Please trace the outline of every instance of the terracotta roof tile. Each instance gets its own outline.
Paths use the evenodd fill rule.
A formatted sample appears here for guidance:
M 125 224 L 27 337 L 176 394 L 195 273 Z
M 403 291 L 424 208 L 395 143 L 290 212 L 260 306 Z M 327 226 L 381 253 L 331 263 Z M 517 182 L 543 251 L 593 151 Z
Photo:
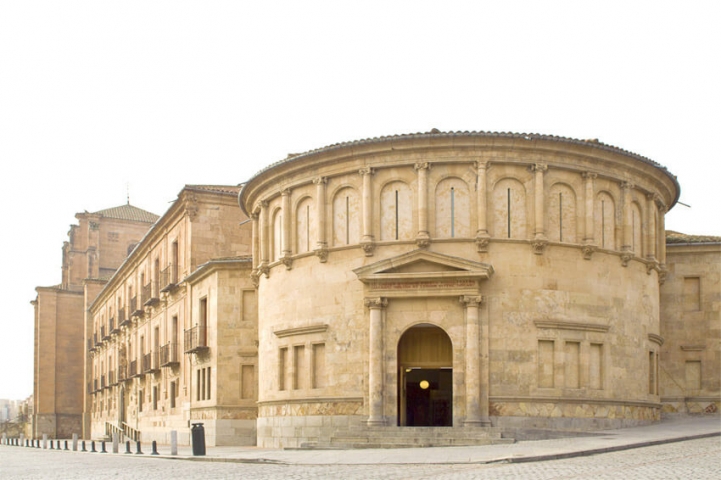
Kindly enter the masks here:
M 150 223 L 154 223 L 158 220 L 159 216 L 152 213 L 129 204 L 93 212 L 94 214 L 109 218 Z
M 237 195 L 240 191 L 242 187 L 239 185 L 235 186 L 229 185 L 186 185 L 185 189 L 193 190 L 206 191 L 216 193 L 220 193 Z
M 721 236 L 695 235 L 691 235 L 669 230 L 666 230 L 666 243 L 671 244 L 706 243 L 721 243 Z

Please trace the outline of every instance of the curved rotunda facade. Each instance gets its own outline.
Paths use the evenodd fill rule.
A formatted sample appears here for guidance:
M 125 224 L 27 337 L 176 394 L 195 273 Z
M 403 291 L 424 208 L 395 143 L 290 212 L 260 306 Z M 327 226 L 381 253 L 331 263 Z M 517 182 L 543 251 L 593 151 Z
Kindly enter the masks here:
M 661 418 L 658 380 L 660 347 L 659 286 L 666 276 L 664 214 L 678 199 L 679 187 L 674 176 L 649 159 L 598 142 L 534 135 L 476 133 L 432 133 L 381 138 L 335 145 L 288 158 L 261 171 L 243 186 L 239 205 L 252 219 L 253 279 L 258 289 L 258 446 L 297 446 L 344 428 L 409 426 L 561 428 L 599 428 L 638 424 Z

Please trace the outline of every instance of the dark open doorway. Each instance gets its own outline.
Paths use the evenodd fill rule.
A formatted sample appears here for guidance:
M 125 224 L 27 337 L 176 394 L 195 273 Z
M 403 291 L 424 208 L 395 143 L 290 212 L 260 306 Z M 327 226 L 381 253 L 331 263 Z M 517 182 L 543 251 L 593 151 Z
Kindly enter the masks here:
M 405 332 L 399 341 L 398 352 L 398 363 L 399 367 L 398 378 L 398 425 L 419 427 L 428 426 L 452 426 L 453 384 L 452 357 L 452 346 L 449 336 L 440 328 L 426 323 L 414 327 Z

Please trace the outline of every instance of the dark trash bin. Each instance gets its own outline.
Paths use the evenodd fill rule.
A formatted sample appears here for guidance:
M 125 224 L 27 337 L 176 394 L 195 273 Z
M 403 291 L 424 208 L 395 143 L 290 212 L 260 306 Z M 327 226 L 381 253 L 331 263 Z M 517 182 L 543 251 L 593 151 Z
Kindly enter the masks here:
M 203 423 L 193 423 L 191 428 L 192 448 L 194 456 L 205 456 L 206 454 L 204 431 Z

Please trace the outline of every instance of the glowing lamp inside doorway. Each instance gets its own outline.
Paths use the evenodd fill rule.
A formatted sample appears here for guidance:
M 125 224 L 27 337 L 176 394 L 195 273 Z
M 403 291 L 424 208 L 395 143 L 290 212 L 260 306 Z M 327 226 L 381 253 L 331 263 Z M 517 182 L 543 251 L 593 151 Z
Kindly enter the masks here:
M 423 380 L 421 381 L 420 381 L 419 385 L 421 389 L 428 389 L 429 387 L 430 386 L 428 381 L 427 380 Z

